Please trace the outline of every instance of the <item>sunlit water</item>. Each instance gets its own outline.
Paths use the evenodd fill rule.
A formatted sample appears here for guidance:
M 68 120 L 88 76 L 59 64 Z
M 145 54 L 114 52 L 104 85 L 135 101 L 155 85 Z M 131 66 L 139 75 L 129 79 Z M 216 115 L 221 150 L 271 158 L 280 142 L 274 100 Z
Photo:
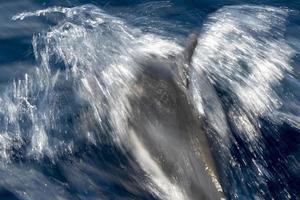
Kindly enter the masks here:
M 217 188 L 223 191 L 227 199 L 300 199 L 300 102 L 299 53 L 300 47 L 299 2 L 263 2 L 216 1 L 203 3 L 174 1 L 145 2 L 131 1 L 119 3 L 113 1 L 101 2 L 44 2 L 18 1 L 1 3 L 0 34 L 0 80 L 1 84 L 0 105 L 0 178 L 1 199 L 188 199 L 183 188 L 165 174 L 136 136 L 129 130 L 128 119 L 132 117 L 129 97 L 136 94 L 132 87 L 139 71 L 139 65 L 134 61 L 137 56 L 155 54 L 164 57 L 180 53 L 184 48 L 186 36 L 193 31 L 199 32 L 197 47 L 192 59 L 190 96 L 200 116 L 204 116 L 216 132 L 213 136 L 215 156 L 220 180 L 215 182 Z

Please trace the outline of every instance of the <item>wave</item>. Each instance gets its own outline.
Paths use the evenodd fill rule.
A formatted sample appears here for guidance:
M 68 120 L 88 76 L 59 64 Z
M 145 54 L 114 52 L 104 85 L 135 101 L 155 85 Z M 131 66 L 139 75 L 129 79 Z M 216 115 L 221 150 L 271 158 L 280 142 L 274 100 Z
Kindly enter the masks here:
M 131 135 L 128 126 L 128 119 L 132 114 L 128 97 L 135 92 L 132 87 L 140 68 L 133 58 L 151 54 L 167 57 L 183 51 L 181 41 L 157 34 L 145 32 L 141 28 L 130 25 L 125 20 L 113 16 L 92 4 L 71 8 L 55 7 L 33 12 L 26 12 L 15 15 L 12 20 L 25 20 L 29 17 L 36 17 L 59 13 L 64 17 L 57 19 L 56 24 L 44 32 L 35 34 L 31 40 L 37 65 L 32 72 L 8 85 L 4 93 L 0 97 L 0 157 L 2 162 L 0 169 L 3 178 L 0 182 L 1 186 L 21 199 L 68 199 L 72 198 L 107 199 L 115 198 L 160 199 L 187 199 L 185 191 L 164 174 L 158 165 L 138 139 Z M 289 186 L 288 180 L 284 177 L 280 180 L 286 183 L 280 188 L 282 192 L 277 196 L 271 191 L 270 180 L 282 175 L 268 161 L 265 152 L 269 151 L 262 129 L 264 119 L 270 120 L 274 127 L 284 122 L 298 129 L 298 117 L 282 110 L 282 99 L 278 91 L 285 76 L 293 76 L 293 69 L 290 63 L 296 52 L 284 39 L 285 25 L 290 11 L 282 8 L 243 5 L 224 7 L 208 17 L 201 32 L 192 64 L 192 86 L 191 95 L 200 115 L 205 116 L 216 131 L 216 135 L 211 136 L 215 141 L 222 187 L 229 199 L 247 198 L 252 199 L 277 198 L 288 199 L 296 194 Z M 52 196 L 43 197 L 46 190 Z M 289 164 L 285 161 L 283 167 Z

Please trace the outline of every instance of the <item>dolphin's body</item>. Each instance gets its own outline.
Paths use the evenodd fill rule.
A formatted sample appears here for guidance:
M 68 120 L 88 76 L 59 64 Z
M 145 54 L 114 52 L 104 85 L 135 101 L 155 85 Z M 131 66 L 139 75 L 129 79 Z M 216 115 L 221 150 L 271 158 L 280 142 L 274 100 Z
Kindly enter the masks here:
M 215 166 L 209 143 L 207 139 L 207 123 L 196 112 L 189 98 L 188 92 L 189 88 L 188 71 L 192 56 L 197 43 L 197 38 L 194 34 L 189 40 L 185 53 L 168 58 L 162 58 L 151 55 L 146 58 L 140 59 L 136 59 L 141 68 L 138 78 L 132 89 L 134 94 L 130 99 L 132 109 L 132 113 L 129 121 L 130 127 L 155 161 L 174 184 L 183 189 L 188 199 L 198 200 L 213 199 L 220 199 L 222 195 L 217 189 L 215 183 L 211 180 L 217 177 Z

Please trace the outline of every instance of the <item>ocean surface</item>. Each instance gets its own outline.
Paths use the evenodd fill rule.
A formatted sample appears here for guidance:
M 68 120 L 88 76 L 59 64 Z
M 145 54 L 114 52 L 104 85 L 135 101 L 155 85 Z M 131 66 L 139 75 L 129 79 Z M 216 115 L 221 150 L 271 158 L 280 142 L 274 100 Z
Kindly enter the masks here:
M 133 58 L 147 54 L 162 56 L 175 55 L 184 49 L 187 36 L 193 32 L 199 33 L 197 46 L 192 59 L 193 71 L 205 74 L 206 80 L 192 79 L 192 99 L 198 113 L 205 118 L 215 131 L 211 138 L 215 141 L 213 146 L 219 178 L 218 186 L 226 199 L 279 199 L 300 199 L 300 10 L 300 0 L 178 0 L 171 1 L 107 0 L 19 0 L 7 1 L 1 0 L 0 8 L 0 199 L 24 199 L 28 200 L 57 199 L 190 199 L 172 177 L 166 177 L 144 147 L 133 142 L 127 121 L 132 117 L 128 97 L 134 93 L 131 87 L 135 79 L 138 67 Z M 208 82 L 213 88 L 206 87 Z

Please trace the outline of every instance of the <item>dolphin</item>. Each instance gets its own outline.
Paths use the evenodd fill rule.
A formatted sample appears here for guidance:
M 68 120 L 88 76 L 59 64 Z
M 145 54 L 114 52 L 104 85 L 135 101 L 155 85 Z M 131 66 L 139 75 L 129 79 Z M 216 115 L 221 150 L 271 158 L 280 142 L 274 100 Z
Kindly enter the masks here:
M 186 47 L 184 51 L 177 55 L 171 55 L 166 58 L 155 55 L 144 56 L 141 58 L 136 57 L 134 58 L 140 67 L 137 78 L 132 87 L 132 94 L 129 98 L 131 107 L 131 113 L 128 121 L 131 131 L 140 142 L 170 181 L 181 188 L 189 199 L 196 200 L 203 200 L 207 199 L 212 200 L 224 198 L 222 191 L 217 186 L 218 176 L 212 151 L 208 136 L 210 129 L 206 120 L 197 113 L 189 94 L 190 84 L 189 71 L 191 67 L 191 62 L 194 51 L 197 45 L 197 34 L 193 33 L 188 38 Z

